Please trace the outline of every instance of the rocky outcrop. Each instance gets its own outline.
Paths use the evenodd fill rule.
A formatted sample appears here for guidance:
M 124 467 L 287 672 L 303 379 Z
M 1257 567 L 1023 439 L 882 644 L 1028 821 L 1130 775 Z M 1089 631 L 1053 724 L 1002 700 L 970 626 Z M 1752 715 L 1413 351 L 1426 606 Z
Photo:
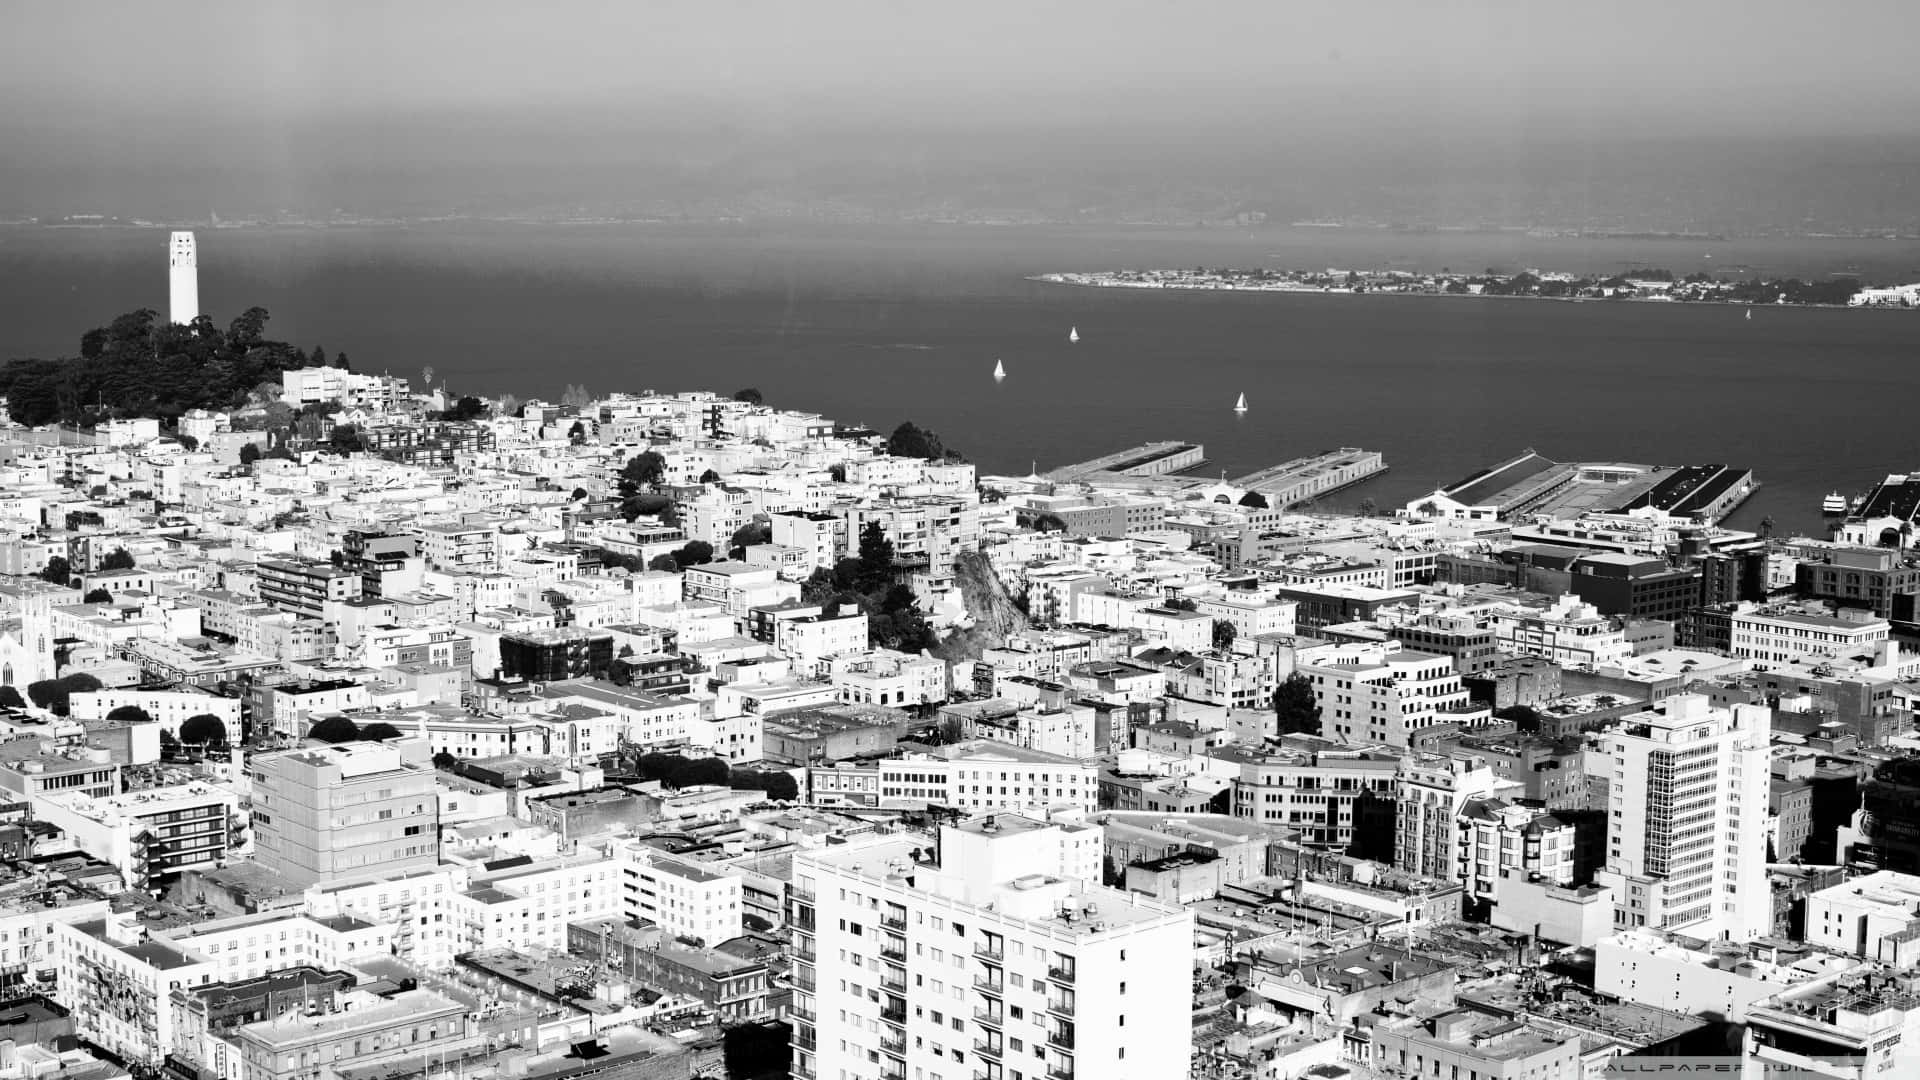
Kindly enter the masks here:
M 1029 624 L 986 556 L 978 551 L 961 552 L 955 559 L 954 572 L 956 587 L 965 613 L 953 630 L 934 651 L 935 655 L 950 662 L 977 660 L 984 650 L 1003 646 L 1010 635 Z

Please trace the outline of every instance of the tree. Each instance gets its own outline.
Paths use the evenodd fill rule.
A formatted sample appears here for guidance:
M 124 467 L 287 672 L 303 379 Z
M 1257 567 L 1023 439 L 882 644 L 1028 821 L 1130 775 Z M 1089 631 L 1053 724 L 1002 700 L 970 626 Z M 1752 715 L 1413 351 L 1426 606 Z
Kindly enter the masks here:
M 203 713 L 192 716 L 181 724 L 179 735 L 180 741 L 187 744 L 213 746 L 226 744 L 228 737 L 224 722 L 217 716 Z
M 950 454 L 935 432 L 920 428 L 911 422 L 903 422 L 888 439 L 887 452 L 894 457 L 915 458 L 936 461 L 946 460 Z
M 1425 517 L 1439 517 L 1441 512 L 1440 508 L 1434 500 L 1429 499 L 1421 503 L 1417 509 L 1420 514 Z
M 584 444 L 587 436 L 586 429 L 582 421 L 576 420 L 570 427 L 568 431 L 568 438 L 571 444 L 576 445 Z
M 1059 514 L 1047 512 L 1038 515 L 1032 519 L 1032 528 L 1039 532 L 1063 532 L 1067 530 L 1067 523 Z
M 134 557 L 123 547 L 117 547 L 101 560 L 99 570 L 106 571 L 131 570 L 136 568 Z
M 1494 711 L 1492 715 L 1498 719 L 1515 723 L 1517 731 L 1528 734 L 1539 733 L 1542 718 L 1537 710 L 1527 705 L 1513 705 Z
M 1239 505 L 1254 509 L 1269 509 L 1269 503 L 1264 495 L 1255 491 L 1248 491 L 1239 499 Z
M 1277 721 L 1277 729 L 1280 734 L 1319 734 L 1321 709 L 1311 682 L 1305 674 L 1293 673 L 1280 683 L 1272 699 Z
M 756 388 L 746 388 L 735 392 L 733 396 L 734 401 L 746 403 L 755 406 L 764 404 L 763 394 Z
M 249 442 L 241 446 L 238 457 L 240 464 L 250 466 L 259 460 L 261 456 L 261 451 L 257 443 Z
M 708 484 L 717 483 L 721 480 L 721 476 L 714 470 L 710 468 L 702 473 L 698 482 L 702 484 Z
M 707 564 L 713 561 L 713 549 L 711 544 L 700 540 L 692 540 L 674 553 L 673 557 L 678 568 Z
M 189 453 L 197 451 L 199 447 L 199 441 L 196 437 L 186 434 L 175 434 L 174 439 Z
M 452 770 L 458 765 L 459 759 L 451 753 L 445 750 L 435 751 L 430 761 L 437 770 Z
M 1166 602 L 1164 606 L 1167 610 L 1190 612 L 1197 610 L 1197 605 L 1195 601 L 1186 597 L 1174 597 Z
M 640 493 L 642 489 L 651 490 L 657 488 L 664 478 L 665 459 L 656 452 L 649 450 L 632 456 L 619 474 L 619 490 L 623 497 L 631 497 Z
M 343 456 L 366 450 L 365 440 L 357 426 L 352 424 L 342 424 L 334 427 L 329 436 L 329 445 L 334 452 Z
M 90 604 L 112 604 L 112 594 L 105 588 L 97 587 L 88 591 L 83 597 L 83 602 Z
M 1230 650 L 1236 640 L 1238 631 L 1236 626 L 1233 622 L 1223 619 L 1215 619 L 1212 628 L 1212 641 L 1215 649 L 1223 651 Z
M 664 495 L 645 494 L 631 496 L 623 499 L 619 511 L 624 520 L 631 521 L 643 516 L 658 517 L 665 525 L 678 525 L 677 510 L 672 499 Z
M 732 535 L 729 542 L 729 548 L 743 548 L 771 543 L 771 528 L 768 522 L 755 521 L 743 526 Z
M 17 688 L 10 684 L 0 685 L 0 708 L 21 709 L 26 707 L 27 703 Z
M 351 719 L 344 716 L 331 716 L 320 720 L 311 726 L 307 733 L 307 738 L 321 742 L 335 744 L 357 741 L 361 736 L 360 727 Z
M 384 741 L 402 737 L 402 732 L 391 723 L 377 722 L 368 725 L 360 730 L 359 739 L 363 741 Z
M 895 548 L 878 521 L 870 521 L 862 527 L 858 544 L 858 574 L 856 585 L 862 592 L 872 592 L 890 583 L 894 572 Z
M 486 404 L 475 396 L 462 396 L 443 414 L 444 419 L 452 421 L 470 421 L 486 415 Z
M 662 554 L 654 557 L 647 563 L 647 569 L 651 571 L 668 572 L 676 572 L 681 568 L 674 554 Z
M 97 692 L 102 685 L 97 678 L 85 673 L 74 673 L 65 676 L 36 682 L 29 685 L 26 692 L 29 699 L 37 706 L 63 716 L 67 714 L 70 696 L 74 693 Z
M 118 724 L 141 724 L 153 722 L 153 717 L 145 709 L 132 705 L 123 705 L 110 711 L 105 718 L 109 723 Z
M 72 579 L 71 567 L 67 559 L 61 556 L 51 556 L 39 576 L 45 581 L 64 587 L 68 587 Z

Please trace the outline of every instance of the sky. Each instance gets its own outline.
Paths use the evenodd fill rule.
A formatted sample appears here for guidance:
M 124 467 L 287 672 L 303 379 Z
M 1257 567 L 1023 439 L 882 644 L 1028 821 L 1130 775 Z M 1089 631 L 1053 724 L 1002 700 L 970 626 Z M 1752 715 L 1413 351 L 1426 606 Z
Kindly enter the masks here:
M 788 172 L 818 167 L 792 146 L 822 140 L 871 156 L 906 138 L 989 162 L 1074 140 L 1145 165 L 1164 152 L 1368 155 L 1389 141 L 1432 146 L 1456 140 L 1494 154 L 1657 137 L 1768 140 L 1819 135 L 1912 138 L 1920 121 L 1908 3 L 1860 0 L 1837 10 L 1778 0 L 1592 3 L 1251 0 L 983 0 L 946 4 L 873 0 L 646 0 L 642 2 L 173 0 L 13 0 L 0 39 L 0 212 L 73 199 L 161 199 L 210 187 L 306 202 L 376 190 L 389 199 L 473 172 L 506 177 L 532 160 L 604 174 L 596 191 L 626 168 L 710 171 L 726 160 Z

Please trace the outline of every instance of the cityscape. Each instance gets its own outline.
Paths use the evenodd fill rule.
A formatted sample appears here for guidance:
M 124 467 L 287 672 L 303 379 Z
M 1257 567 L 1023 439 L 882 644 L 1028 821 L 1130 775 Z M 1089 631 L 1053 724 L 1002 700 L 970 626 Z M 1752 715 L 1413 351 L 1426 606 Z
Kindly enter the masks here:
M 0 51 L 0 213 L 0 1080 L 1655 1080 L 1920 1079 L 1920 287 L 1920 98 L 1905 5 L 1861 0 L 1837 20 L 1773 0 L 1706 0 L 1645 11 L 1466 3 L 1156 5 L 709 0 L 313 4 L 287 0 L 13 5 Z
M 1920 929 L 1919 555 L 1920 477 L 1898 474 L 1824 505 L 1825 536 L 1785 536 L 1722 524 L 1763 482 L 1746 466 L 1560 462 L 1528 449 L 1402 506 L 1328 513 L 1317 502 L 1389 468 L 1380 452 L 1346 447 L 1231 478 L 1210 476 L 1204 445 L 1161 441 L 1027 476 L 988 476 L 910 421 L 885 434 L 769 403 L 755 390 L 476 399 L 267 340 L 257 310 L 221 334 L 201 310 L 195 234 L 166 240 L 168 317 L 123 316 L 58 367 L 243 340 L 253 361 L 233 403 L 130 416 L 152 387 L 99 384 L 86 416 L 18 424 L 43 389 L 9 368 L 0 593 L 0 785 L 5 787 L 7 1045 L 35 1075 L 218 1077 L 908 1076 L 1403 1077 L 1456 1069 L 1497 1078 L 1593 1076 L 1699 1060 L 1852 1078 L 1905 1068 L 1920 1013 L 1909 979 Z M 222 394 L 219 351 L 194 385 Z

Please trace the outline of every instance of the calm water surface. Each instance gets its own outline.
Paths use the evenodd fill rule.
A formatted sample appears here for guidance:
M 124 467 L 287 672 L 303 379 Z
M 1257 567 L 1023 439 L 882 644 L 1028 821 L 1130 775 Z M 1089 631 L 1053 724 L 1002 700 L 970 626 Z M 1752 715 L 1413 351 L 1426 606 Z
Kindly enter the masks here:
M 1876 279 L 1920 279 L 1920 244 L 1870 241 L 1590 241 L 1473 234 L 1408 235 L 1342 230 L 1097 229 L 856 227 L 474 226 L 401 229 L 200 231 L 202 300 L 221 323 L 253 303 L 271 309 L 275 336 L 350 354 L 357 368 L 417 376 L 428 365 L 457 391 L 554 395 L 571 382 L 599 391 L 760 388 L 772 402 L 886 429 L 907 418 L 935 430 L 988 471 L 1025 474 L 1156 438 L 1202 441 L 1213 466 L 1235 474 L 1330 446 L 1358 445 L 1385 450 L 1392 472 L 1335 500 L 1398 505 L 1527 446 L 1557 458 L 1677 464 L 1719 461 L 1751 465 L 1766 486 L 1734 522 L 1772 514 L 1783 527 L 1817 529 L 1819 497 L 1920 465 L 1913 419 L 1920 392 L 1920 313 L 1761 309 L 1748 321 L 1735 308 L 1398 297 L 1221 294 L 1078 289 L 1024 280 L 1049 270 L 1188 265 L 1544 269 L 1604 274 L 1639 266 L 1813 276 L 1852 270 Z M 71 354 L 82 331 L 136 306 L 166 307 L 163 231 L 0 229 L 0 357 Z M 1230 407 L 1244 391 L 1252 408 L 1241 418 Z M 1010 372 L 1000 384 L 989 377 L 996 359 Z

